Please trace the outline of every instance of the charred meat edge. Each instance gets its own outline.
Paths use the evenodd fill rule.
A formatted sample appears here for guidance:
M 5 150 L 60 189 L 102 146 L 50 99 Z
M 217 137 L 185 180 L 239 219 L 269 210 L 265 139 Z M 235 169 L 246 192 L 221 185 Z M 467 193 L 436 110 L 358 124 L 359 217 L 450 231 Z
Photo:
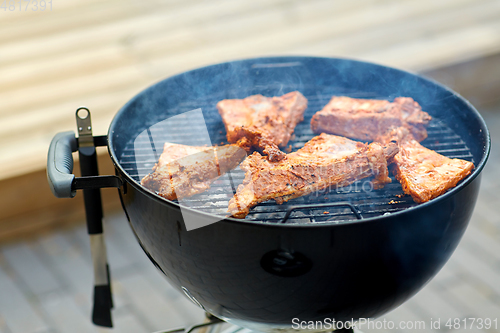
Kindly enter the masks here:
M 326 134 L 322 134 L 308 141 L 304 147 L 295 152 L 287 154 L 286 158 L 278 162 L 271 162 L 256 152 L 249 156 L 240 164 L 240 168 L 246 173 L 242 184 L 238 186 L 236 193 L 229 203 L 228 211 L 231 216 L 238 218 L 244 218 L 249 212 L 251 208 L 262 202 L 273 199 L 279 204 L 298 197 L 333 186 L 342 187 L 364 178 L 374 176 L 373 182 L 374 188 L 381 188 L 392 180 L 388 177 L 387 161 L 397 153 L 398 149 L 396 143 L 390 143 L 384 146 L 378 143 L 366 144 L 341 137 Z M 346 145 L 349 153 L 342 153 Z

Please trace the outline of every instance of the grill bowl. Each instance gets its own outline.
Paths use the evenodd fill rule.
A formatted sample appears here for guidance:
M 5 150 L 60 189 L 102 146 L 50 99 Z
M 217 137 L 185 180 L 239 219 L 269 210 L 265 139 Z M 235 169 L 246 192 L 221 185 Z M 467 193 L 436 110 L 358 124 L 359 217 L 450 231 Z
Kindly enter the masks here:
M 478 112 L 458 94 L 434 82 L 410 73 L 374 64 L 344 59 L 301 57 L 275 57 L 243 60 L 215 65 L 180 74 L 157 83 L 136 96 L 119 111 L 112 122 L 108 135 L 109 151 L 118 173 L 127 183 L 120 191 L 123 206 L 135 235 L 146 253 L 172 284 L 213 315 L 242 326 L 262 331 L 290 330 L 294 318 L 308 321 L 329 318 L 340 320 L 377 317 L 395 308 L 413 295 L 435 275 L 451 255 L 461 238 L 471 217 L 480 185 L 480 173 L 488 157 L 490 144 L 488 131 Z M 424 204 L 416 205 L 409 198 L 396 208 L 387 204 L 393 194 L 401 192 L 396 181 L 388 191 L 365 193 L 328 193 L 329 198 L 308 196 L 306 202 L 350 201 L 364 209 L 362 220 L 356 220 L 348 211 L 337 210 L 325 219 L 315 209 L 301 210 L 300 220 L 309 219 L 312 223 L 293 223 L 296 215 L 286 224 L 275 223 L 285 215 L 286 206 L 263 204 L 245 221 L 222 217 L 218 211 L 188 208 L 181 209 L 179 203 L 166 200 L 147 190 L 138 183 L 141 159 L 130 152 L 130 145 L 141 132 L 164 119 L 201 107 L 212 143 L 225 141 L 222 122 L 215 108 L 215 102 L 225 98 L 241 98 L 258 93 L 268 96 L 280 95 L 297 89 L 315 103 L 310 104 L 298 138 L 292 143 L 295 150 L 308 140 L 308 117 L 324 105 L 332 95 L 371 98 L 413 97 L 435 119 L 425 146 L 451 144 L 452 149 L 443 148 L 442 154 L 473 160 L 476 168 L 469 177 L 447 193 Z M 184 225 L 185 214 L 205 227 L 187 231 Z M 432 138 L 432 128 L 438 135 Z M 209 196 L 201 201 L 211 201 Z

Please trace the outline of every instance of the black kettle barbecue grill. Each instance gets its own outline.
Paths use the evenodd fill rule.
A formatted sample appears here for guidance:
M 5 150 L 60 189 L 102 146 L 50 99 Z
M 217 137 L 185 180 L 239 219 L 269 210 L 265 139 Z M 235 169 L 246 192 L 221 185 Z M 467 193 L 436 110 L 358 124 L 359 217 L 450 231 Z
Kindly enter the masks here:
M 48 159 L 48 177 L 54 194 L 59 197 L 73 197 L 77 189 L 83 188 L 95 271 L 94 323 L 111 326 L 110 309 L 112 305 L 102 228 L 99 187 L 117 187 L 124 210 L 138 241 L 152 262 L 166 277 L 169 282 L 207 312 L 230 323 L 264 332 L 291 330 L 292 319 L 320 321 L 327 318 L 343 321 L 378 317 L 402 304 L 426 284 L 448 260 L 465 231 L 476 201 L 480 184 L 480 173 L 486 162 L 490 147 L 489 133 L 483 120 L 474 107 L 456 93 L 439 84 L 408 72 L 364 62 L 344 59 L 306 57 L 270 57 L 228 62 L 186 72 L 161 81 L 138 94 L 117 113 L 106 136 L 92 137 L 89 111 L 81 108 L 77 113 L 79 137 L 72 132 L 60 133 L 51 142 Z M 415 204 L 409 196 L 401 196 L 401 186 L 395 179 L 382 190 L 368 190 L 361 185 L 312 194 L 280 205 L 268 201 L 259 205 L 243 220 L 225 217 L 229 196 L 225 189 L 233 189 L 243 180 L 243 172 L 234 169 L 226 179 L 215 182 L 210 190 L 181 202 L 167 200 L 140 186 L 140 178 L 151 170 L 161 151 L 163 142 L 171 140 L 181 143 L 188 138 L 193 145 L 204 130 L 214 144 L 226 141 L 224 126 L 215 106 L 218 101 L 227 98 L 242 98 L 255 94 L 277 96 L 295 90 L 300 91 L 309 101 L 304 121 L 296 127 L 292 146 L 294 151 L 314 136 L 309 127 L 310 117 L 325 105 L 333 95 L 369 98 L 392 99 L 399 96 L 413 97 L 432 118 L 424 145 L 446 156 L 474 161 L 475 169 L 467 178 L 443 195 L 424 204 Z M 98 177 L 94 146 L 107 145 L 117 175 Z M 72 152 L 79 151 L 82 177 L 72 175 Z M 186 217 L 205 226 L 187 232 Z M 196 109 L 202 120 L 183 116 Z

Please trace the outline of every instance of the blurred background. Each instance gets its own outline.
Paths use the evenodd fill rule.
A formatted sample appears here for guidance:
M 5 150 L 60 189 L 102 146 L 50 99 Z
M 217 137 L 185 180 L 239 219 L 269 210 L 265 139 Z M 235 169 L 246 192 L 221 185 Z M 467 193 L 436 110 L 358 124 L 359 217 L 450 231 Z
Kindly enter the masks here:
M 72 199 L 55 199 L 46 183 L 45 168 L 48 145 L 55 133 L 75 129 L 75 110 L 83 104 L 91 110 L 95 135 L 105 135 L 115 112 L 137 93 L 163 78 L 202 66 L 229 60 L 272 55 L 303 55 L 354 58 L 412 71 L 444 83 L 471 101 L 485 118 L 492 134 L 493 150 L 483 174 L 483 184 L 476 210 L 464 239 L 450 261 L 434 280 L 415 297 L 385 317 L 395 321 L 459 318 L 499 318 L 497 330 L 451 330 L 458 332 L 500 332 L 500 217 L 498 213 L 500 173 L 495 167 L 500 158 L 495 148 L 500 138 L 500 0 L 364 0 L 342 1 L 320 0 L 299 1 L 281 0 L 148 0 L 144 1 L 84 0 L 17 1 L 2 1 L 0 10 L 0 333 L 63 332 L 108 332 L 90 325 L 92 274 L 88 238 L 85 234 L 82 195 Z M 150 332 L 203 321 L 203 312 L 168 285 L 141 251 L 128 226 L 115 189 L 103 190 L 108 248 L 116 303 L 114 312 L 115 332 Z M 101 149 L 99 159 L 101 174 L 112 174 L 113 170 L 106 149 Z M 442 333 L 449 330 L 442 325 Z

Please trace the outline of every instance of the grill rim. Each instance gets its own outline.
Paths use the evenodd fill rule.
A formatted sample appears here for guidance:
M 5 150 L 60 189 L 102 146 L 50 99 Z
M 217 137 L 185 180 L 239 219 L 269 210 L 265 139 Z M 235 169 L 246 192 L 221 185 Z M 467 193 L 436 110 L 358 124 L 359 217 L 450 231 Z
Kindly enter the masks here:
M 357 64 L 362 64 L 388 69 L 416 77 L 442 89 L 466 105 L 475 118 L 479 122 L 480 132 L 484 133 L 485 142 L 481 158 L 470 175 L 454 187 L 438 197 L 428 201 L 403 210 L 384 215 L 355 219 L 340 223 L 337 221 L 326 221 L 319 223 L 272 223 L 260 221 L 241 219 L 230 217 L 224 217 L 195 209 L 186 206 L 182 206 L 182 210 L 188 210 L 192 213 L 199 214 L 213 219 L 215 216 L 220 222 L 237 223 L 245 223 L 249 225 L 272 227 L 303 228 L 334 226 L 340 226 L 348 224 L 369 222 L 391 218 L 399 218 L 406 214 L 411 214 L 416 210 L 424 209 L 439 203 L 453 196 L 477 178 L 483 169 L 489 157 L 491 146 L 491 137 L 485 121 L 475 107 L 465 98 L 453 90 L 434 80 L 408 71 L 364 61 L 355 60 L 346 58 L 315 57 L 309 56 L 303 57 L 297 56 L 277 56 L 273 57 L 265 57 L 241 59 L 208 66 L 204 66 L 174 75 L 159 81 L 151 85 L 136 95 L 130 100 L 115 114 L 108 130 L 108 152 L 115 167 L 121 176 L 125 178 L 126 182 L 136 190 L 159 203 L 164 204 L 176 209 L 181 210 L 180 204 L 164 198 L 147 189 L 138 183 L 124 170 L 115 151 L 113 140 L 113 134 L 117 125 L 117 121 L 131 103 L 140 98 L 144 92 L 154 88 L 156 85 L 165 80 L 177 78 L 204 68 L 208 68 L 231 63 L 253 61 L 274 61 L 293 63 L 299 61 L 304 58 L 310 59 L 344 61 L 348 61 Z

